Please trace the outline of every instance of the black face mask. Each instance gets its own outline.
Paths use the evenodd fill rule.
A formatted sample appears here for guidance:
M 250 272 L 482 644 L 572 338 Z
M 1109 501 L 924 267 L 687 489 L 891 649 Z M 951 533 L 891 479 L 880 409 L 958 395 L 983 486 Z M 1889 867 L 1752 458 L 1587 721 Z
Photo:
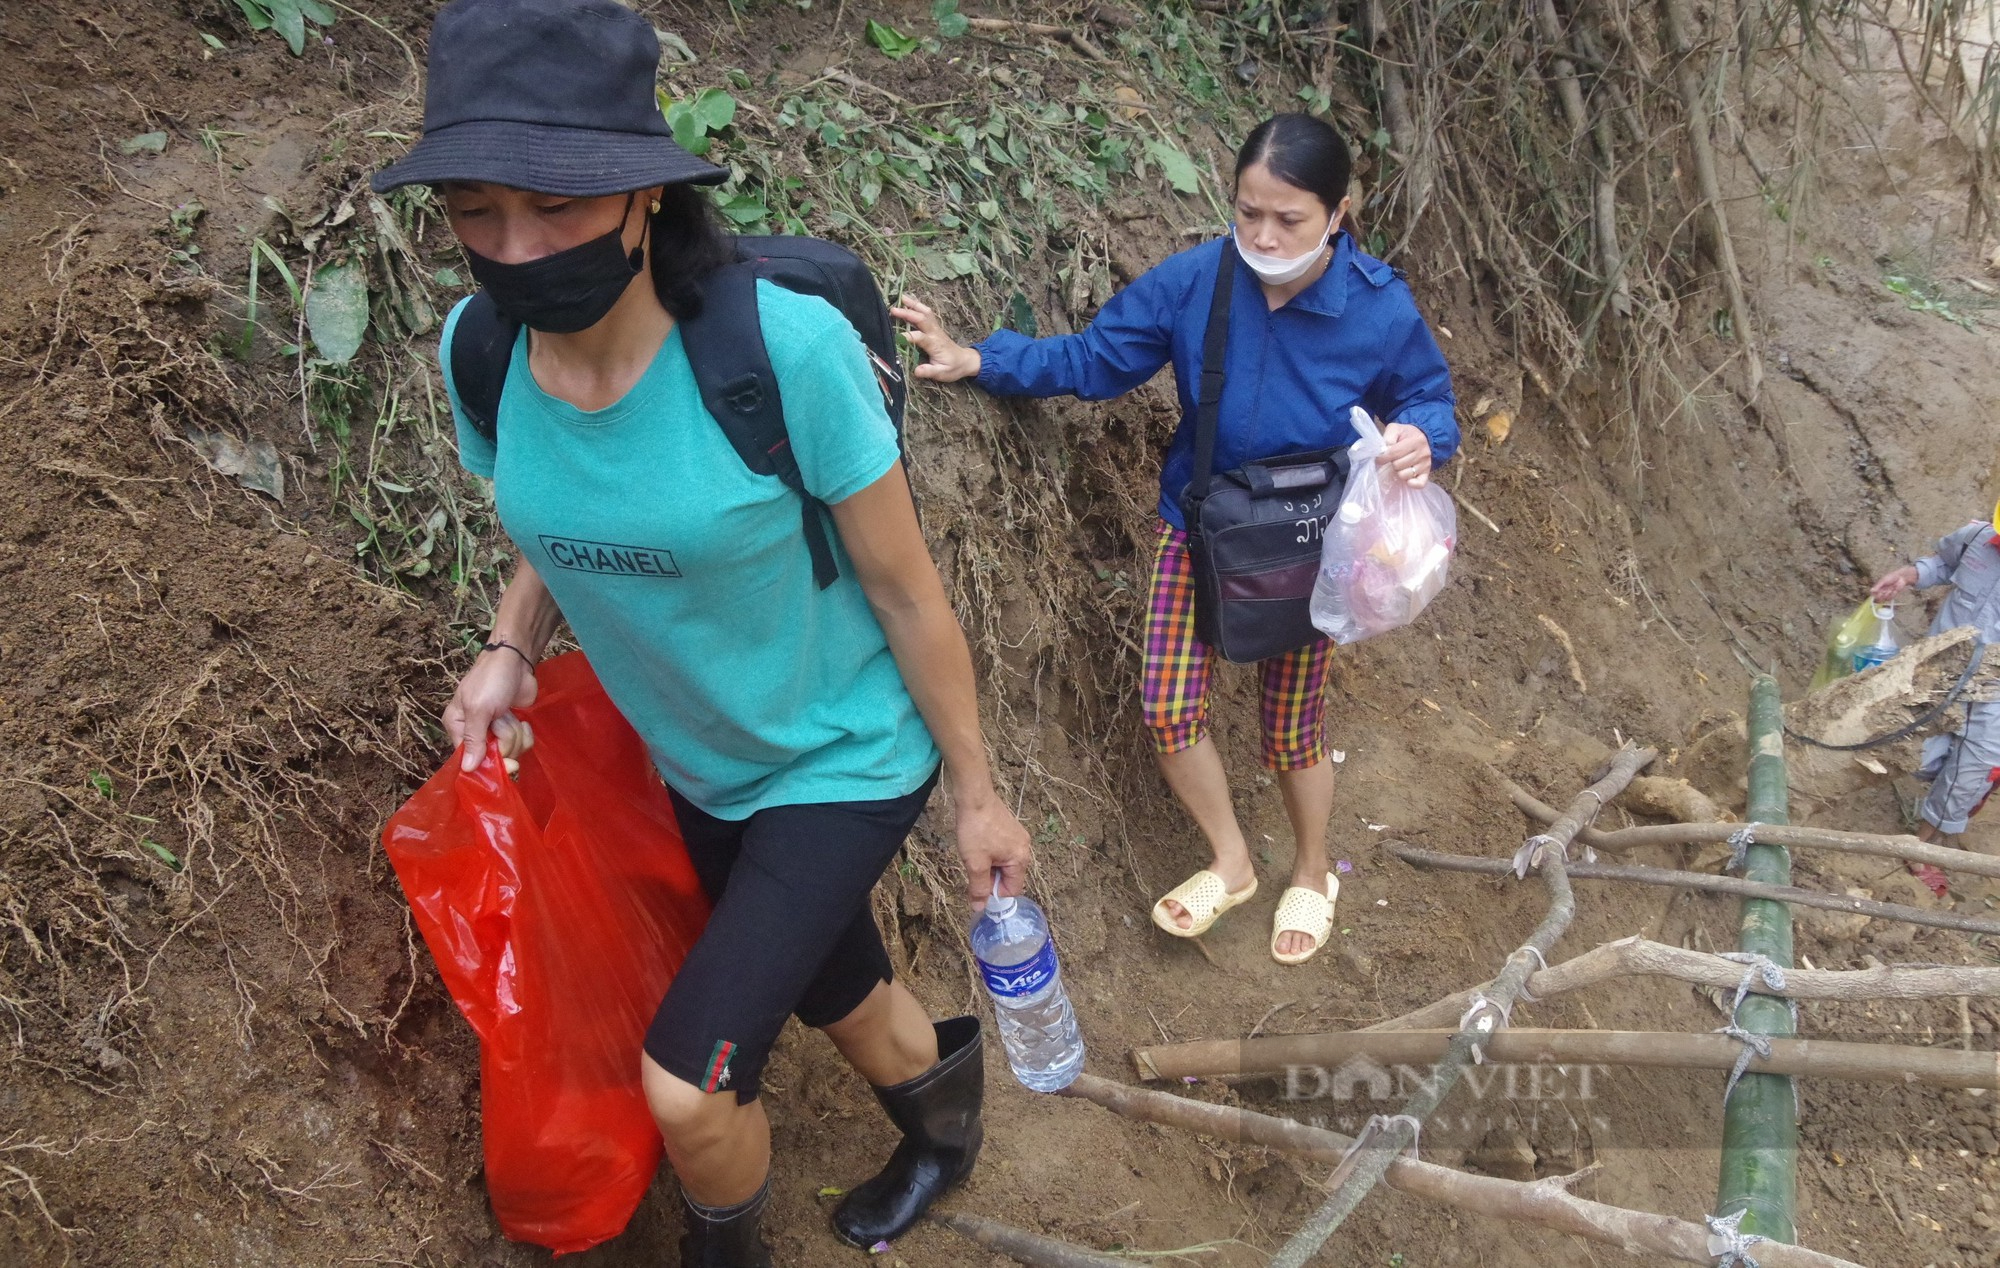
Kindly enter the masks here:
M 643 247 L 634 247 L 628 254 L 622 246 L 623 216 L 618 227 L 597 238 L 568 249 L 523 263 L 502 263 L 465 248 L 471 272 L 502 314 L 536 331 L 554 334 L 577 333 L 602 320 L 645 266 Z M 627 215 L 633 200 L 628 196 Z

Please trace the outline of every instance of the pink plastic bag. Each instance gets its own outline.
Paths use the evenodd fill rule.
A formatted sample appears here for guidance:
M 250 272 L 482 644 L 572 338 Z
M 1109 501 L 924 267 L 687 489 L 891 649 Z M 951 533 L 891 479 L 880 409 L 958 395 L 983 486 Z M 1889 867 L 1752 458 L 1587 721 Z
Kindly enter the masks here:
M 1350 468 L 1339 509 L 1325 527 L 1321 563 L 1309 609 L 1314 626 L 1338 643 L 1349 644 L 1409 624 L 1445 585 L 1455 545 L 1456 515 L 1451 496 L 1434 482 L 1416 489 L 1381 473 L 1376 461 L 1386 446 L 1381 430 L 1363 408 L 1353 407 L 1350 418 L 1359 437 L 1349 448 Z
M 685 850 L 666 791 L 639 737 L 613 706 L 581 653 L 569 653 L 540 665 L 538 703 L 524 713 L 536 742 L 522 758 L 518 782 L 504 777 L 496 746 L 473 774 L 461 774 L 455 756 L 390 819 L 383 842 L 448 990 L 481 1040 L 481 1097 L 486 1185 L 503 1233 L 562 1252 L 580 1251 L 622 1232 L 656 1172 L 663 1146 L 639 1086 L 641 1046 L 646 1027 L 708 916 L 708 904 Z

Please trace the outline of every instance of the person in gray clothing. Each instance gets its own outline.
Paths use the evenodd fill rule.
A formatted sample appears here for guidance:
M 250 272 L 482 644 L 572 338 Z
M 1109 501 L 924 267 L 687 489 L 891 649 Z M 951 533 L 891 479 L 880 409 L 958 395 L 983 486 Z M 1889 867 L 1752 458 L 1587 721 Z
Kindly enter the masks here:
M 2000 535 L 1993 521 L 1971 523 L 1940 540 L 1935 553 L 1893 570 L 1876 581 L 1870 593 L 1877 602 L 1890 603 L 1907 588 L 1925 589 L 1949 583 L 1951 588 L 1928 632 L 1932 635 L 1961 626 L 1974 626 L 1982 643 L 2000 642 Z M 1962 833 L 2000 779 L 2000 702 L 1967 703 L 1963 734 L 1931 736 L 1925 743 L 1919 777 L 1930 781 L 1931 788 L 1921 807 L 1920 839 L 1929 842 Z M 2000 521 L 2000 506 L 1995 506 L 1995 519 Z

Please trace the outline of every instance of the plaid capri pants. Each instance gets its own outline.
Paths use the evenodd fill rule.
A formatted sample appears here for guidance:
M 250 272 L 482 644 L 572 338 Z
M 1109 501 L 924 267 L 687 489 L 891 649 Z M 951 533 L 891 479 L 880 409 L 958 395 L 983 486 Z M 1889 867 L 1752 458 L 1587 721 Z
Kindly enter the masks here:
M 1168 754 L 1188 748 L 1204 737 L 1214 651 L 1195 636 L 1195 589 L 1185 533 L 1160 520 L 1146 623 L 1142 686 L 1142 715 L 1158 752 Z M 1279 773 L 1318 765 L 1328 754 L 1324 734 L 1324 687 L 1334 648 L 1330 640 L 1320 640 L 1306 647 L 1259 662 L 1261 693 L 1262 765 Z

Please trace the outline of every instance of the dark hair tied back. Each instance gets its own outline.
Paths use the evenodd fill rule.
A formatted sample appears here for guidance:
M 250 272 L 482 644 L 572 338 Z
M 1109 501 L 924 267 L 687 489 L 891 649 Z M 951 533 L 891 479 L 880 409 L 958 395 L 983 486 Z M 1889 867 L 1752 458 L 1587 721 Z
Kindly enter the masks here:
M 660 196 L 660 211 L 651 214 L 651 270 L 655 291 L 662 305 L 678 321 L 690 320 L 701 312 L 703 285 L 710 274 L 735 258 L 733 245 L 717 223 L 710 200 L 703 190 L 688 184 L 666 185 Z
M 1317 195 L 1331 212 L 1347 194 L 1353 162 L 1349 147 L 1333 127 L 1321 120 L 1305 114 L 1286 113 L 1268 118 L 1253 129 L 1238 152 L 1235 174 L 1239 182 L 1245 169 L 1263 162 L 1280 181 Z

